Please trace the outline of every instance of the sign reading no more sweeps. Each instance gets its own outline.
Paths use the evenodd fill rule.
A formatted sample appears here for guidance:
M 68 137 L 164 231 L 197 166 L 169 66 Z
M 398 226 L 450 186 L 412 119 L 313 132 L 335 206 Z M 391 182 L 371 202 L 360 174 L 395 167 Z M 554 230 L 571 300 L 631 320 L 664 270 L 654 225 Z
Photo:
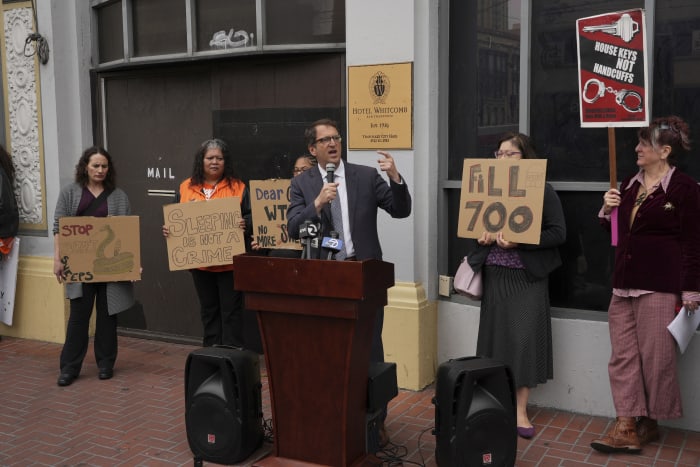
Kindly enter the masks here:
M 519 243 L 538 244 L 540 240 L 544 191 L 546 180 L 546 159 L 524 159 L 520 160 L 502 159 L 479 159 L 464 159 L 462 183 L 459 211 L 458 237 L 479 239 L 484 232 L 496 233 L 502 232 L 506 240 Z
M 291 238 L 287 230 L 287 209 L 289 205 L 291 180 L 287 179 L 270 179 L 268 180 L 253 180 L 249 181 L 251 196 L 251 206 L 253 221 L 253 238 L 261 248 L 276 249 L 290 249 L 301 250 L 301 245 L 299 241 Z

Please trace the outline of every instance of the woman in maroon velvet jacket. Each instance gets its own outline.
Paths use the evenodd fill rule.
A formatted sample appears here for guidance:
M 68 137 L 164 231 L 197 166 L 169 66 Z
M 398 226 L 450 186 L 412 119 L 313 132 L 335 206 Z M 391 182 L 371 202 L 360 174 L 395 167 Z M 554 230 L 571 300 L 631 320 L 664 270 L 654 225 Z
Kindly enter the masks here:
M 617 418 L 615 425 L 604 437 L 591 443 L 592 448 L 606 453 L 615 452 L 639 453 L 642 446 L 659 438 L 657 419 L 671 419 L 682 417 L 681 398 L 676 369 L 676 348 L 674 339 L 665 327 L 673 320 L 676 306 L 681 303 L 690 314 L 696 311 L 700 297 L 700 191 L 695 180 L 680 171 L 674 164 L 675 155 L 690 150 L 688 124 L 678 117 L 656 118 L 649 127 L 638 130 L 639 144 L 635 147 L 639 172 L 621 182 L 620 190 L 612 189 L 605 193 L 601 217 L 608 226 L 613 208 L 617 207 L 618 236 L 613 277 L 613 294 L 608 312 L 612 353 L 609 365 L 609 377 Z

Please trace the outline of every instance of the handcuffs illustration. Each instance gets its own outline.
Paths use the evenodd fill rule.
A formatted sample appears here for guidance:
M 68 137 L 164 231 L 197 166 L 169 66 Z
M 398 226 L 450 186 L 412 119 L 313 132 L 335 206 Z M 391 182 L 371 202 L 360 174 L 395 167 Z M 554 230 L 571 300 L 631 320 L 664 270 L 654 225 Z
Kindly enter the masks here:
M 593 103 L 604 96 L 606 92 L 614 94 L 616 103 L 631 113 L 643 112 L 643 102 L 642 97 L 638 92 L 631 90 L 623 89 L 616 91 L 610 86 L 606 87 L 603 81 L 595 78 L 591 78 L 585 83 L 582 95 L 583 100 L 588 103 Z M 596 94 L 592 97 L 587 96 L 589 88 L 595 85 L 598 87 Z M 635 98 L 638 102 L 633 107 Z M 631 98 L 632 102 L 628 102 Z

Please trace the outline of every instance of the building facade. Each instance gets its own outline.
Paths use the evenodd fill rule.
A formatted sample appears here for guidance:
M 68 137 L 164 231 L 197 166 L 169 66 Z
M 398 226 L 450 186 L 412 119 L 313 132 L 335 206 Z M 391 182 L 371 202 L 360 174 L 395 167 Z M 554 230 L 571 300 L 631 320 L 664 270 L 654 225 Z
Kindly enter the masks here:
M 555 379 L 532 392 L 532 403 L 579 412 L 613 416 L 607 373 L 610 348 L 606 319 L 612 249 L 596 218 L 608 180 L 608 143 L 605 129 L 583 129 L 579 126 L 575 19 L 623 9 L 642 8 L 646 10 L 653 115 L 679 114 L 697 131 L 700 127 L 698 66 L 700 55 L 700 7 L 686 1 L 478 0 L 150 0 L 39 0 L 3 2 L 4 141 L 16 160 L 22 220 L 22 243 L 14 326 L 0 328 L 2 334 L 62 343 L 67 306 L 53 275 L 53 210 L 60 187 L 72 180 L 75 163 L 84 147 L 102 143 L 115 158 L 120 186 L 126 190 L 141 221 L 143 279 L 137 286 L 139 306 L 120 317 L 121 332 L 158 338 L 194 339 L 199 325 L 195 296 L 187 273 L 169 273 L 160 231 L 162 207 L 188 172 L 196 146 L 207 137 L 222 137 L 230 143 L 244 181 L 286 176 L 295 157 L 303 152 L 302 129 L 311 121 L 328 115 L 347 127 L 347 67 L 412 62 L 413 148 L 391 151 L 414 197 L 413 215 L 398 221 L 381 214 L 379 221 L 385 259 L 395 264 L 397 285 L 390 290 L 384 332 L 387 360 L 398 362 L 400 386 L 417 390 L 431 383 L 439 362 L 475 353 L 479 314 L 478 303 L 460 297 L 439 295 L 440 276 L 452 276 L 464 254 L 464 241 L 456 235 L 463 158 L 488 157 L 501 133 L 514 129 L 530 134 L 548 163 L 548 176 L 563 202 L 570 236 L 562 250 L 564 264 L 552 277 Z M 690 366 L 700 355 L 700 345 L 694 341 L 679 361 L 686 417 L 668 424 L 700 431 L 700 401 L 695 391 L 700 379 Z M 624 176 L 635 169 L 635 129 L 617 129 L 618 172 Z M 345 149 L 348 161 L 375 166 L 375 151 Z M 700 179 L 700 161 L 695 150 L 681 168 Z M 49 52 L 39 40 L 25 41 L 30 32 L 39 32 Z

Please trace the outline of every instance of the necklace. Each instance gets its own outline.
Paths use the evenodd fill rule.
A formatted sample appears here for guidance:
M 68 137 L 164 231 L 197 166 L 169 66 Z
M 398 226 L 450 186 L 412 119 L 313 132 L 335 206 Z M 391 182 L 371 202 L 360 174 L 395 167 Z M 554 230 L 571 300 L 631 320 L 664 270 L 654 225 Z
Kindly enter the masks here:
M 634 203 L 634 207 L 639 207 L 645 200 L 647 197 L 648 193 L 653 193 L 659 186 L 661 182 L 661 179 L 654 184 L 651 188 L 647 189 L 645 184 L 642 184 L 641 188 L 643 188 L 643 192 L 639 194 Z
M 639 207 L 644 201 L 646 199 L 647 193 L 648 192 L 644 191 L 637 197 L 634 203 L 635 208 L 636 207 Z
M 208 188 L 204 186 L 203 185 L 202 192 L 204 193 L 206 201 L 207 200 L 209 200 L 212 196 L 216 190 L 218 183 L 218 181 L 212 188 Z

